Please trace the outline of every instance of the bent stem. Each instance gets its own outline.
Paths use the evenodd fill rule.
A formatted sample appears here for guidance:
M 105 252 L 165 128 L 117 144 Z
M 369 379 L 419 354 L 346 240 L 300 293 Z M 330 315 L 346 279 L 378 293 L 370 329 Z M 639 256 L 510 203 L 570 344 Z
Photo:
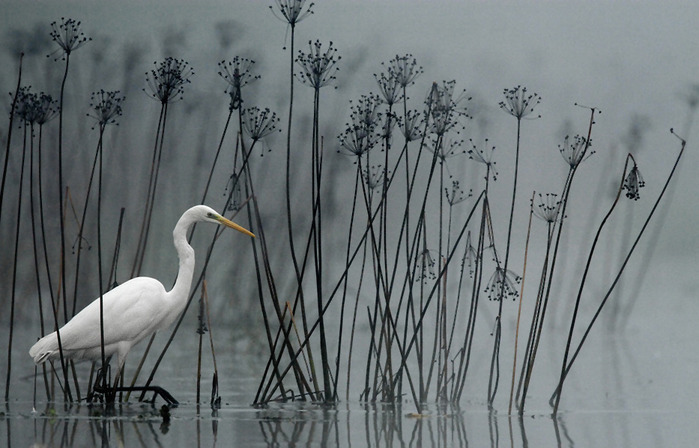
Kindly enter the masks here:
M 549 400 L 550 404 L 555 401 L 553 412 L 556 416 L 560 402 L 563 384 L 571 368 L 590 332 L 593 326 L 612 293 L 625 269 L 629 260 L 646 229 L 652 217 L 655 213 L 662 199 L 665 194 L 678 166 L 686 146 L 686 140 L 680 137 L 671 128 L 670 132 L 680 140 L 681 144 L 681 148 L 671 170 L 659 195 L 627 254 L 614 279 L 593 317 L 588 325 L 569 362 L 565 356 L 563 364 L 560 378 L 556 389 Z M 572 328 L 575 320 L 573 320 L 566 347 L 566 356 L 568 353 L 572 335 Z M 630 153 L 627 158 L 627 162 L 625 166 L 625 172 L 628 165 L 629 158 L 633 159 Z M 578 296 L 578 302 L 584 282 L 584 277 L 580 289 Z M 617 198 L 612 208 L 612 210 L 620 195 L 621 187 L 617 194 Z M 598 240 L 599 231 L 594 241 Z M 600 230 L 604 223 L 600 224 Z M 576 300 L 576 312 L 578 304 Z M 590 257 L 593 255 L 591 249 Z

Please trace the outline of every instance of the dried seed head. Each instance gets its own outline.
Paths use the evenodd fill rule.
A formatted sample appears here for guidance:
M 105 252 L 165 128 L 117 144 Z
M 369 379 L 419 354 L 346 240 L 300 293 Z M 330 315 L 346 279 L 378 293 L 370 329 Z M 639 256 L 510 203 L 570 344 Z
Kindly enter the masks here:
M 461 147 L 463 143 L 463 139 L 446 138 L 442 139 L 436 139 L 432 141 L 432 145 L 428 145 L 427 148 L 437 156 L 439 163 L 444 163 L 447 159 L 466 152 Z
M 363 178 L 366 183 L 367 187 L 371 190 L 378 188 L 383 186 L 386 180 L 385 175 L 388 174 L 381 165 L 373 165 L 367 168 L 362 171 Z
M 54 59 L 57 60 L 66 55 L 79 48 L 93 39 L 87 36 L 80 30 L 81 22 L 73 19 L 61 18 L 60 22 L 55 21 L 51 23 L 52 30 L 50 33 L 52 40 L 58 44 L 59 48 L 57 51 L 62 51 L 61 57 Z
M 338 70 L 337 63 L 341 58 L 338 54 L 331 41 L 326 51 L 322 52 L 322 44 L 318 39 L 315 42 L 309 41 L 309 53 L 300 52 L 295 62 L 303 69 L 295 75 L 301 82 L 308 85 L 316 90 L 328 85 L 336 80 L 336 74 Z
M 403 97 L 399 88 L 400 86 L 395 75 L 394 77 L 390 71 L 388 73 L 374 74 L 374 78 L 376 79 L 379 89 L 379 91 L 385 102 L 390 107 Z
M 398 117 L 397 121 L 402 133 L 407 141 L 414 141 L 422 138 L 423 134 L 424 115 L 422 112 L 415 110 L 410 110 L 406 112 L 405 117 Z
M 509 89 L 504 89 L 505 100 L 499 103 L 500 108 L 514 117 L 519 120 L 526 117 L 532 113 L 535 107 L 539 104 L 541 99 L 537 93 L 527 94 L 527 88 L 519 86 Z M 534 118 L 540 118 L 540 116 Z
M 362 95 L 356 103 L 350 102 L 350 115 L 351 123 L 347 123 L 345 131 L 337 137 L 342 148 L 351 155 L 361 156 L 374 147 L 379 140 L 380 135 L 377 131 L 380 125 L 380 119 L 382 115 L 378 111 L 378 107 L 380 103 L 380 98 L 376 95 L 368 94 L 370 95 Z
M 625 179 L 624 183 L 622 188 L 626 190 L 626 197 L 630 199 L 636 200 L 640 199 L 639 190 L 645 186 L 645 182 L 635 162 L 634 161 L 634 165 Z
M 312 9 L 315 3 L 309 3 L 306 8 L 307 0 L 274 0 L 282 17 L 280 19 L 288 23 L 292 27 L 305 18 L 313 13 Z M 275 16 L 279 17 L 272 6 L 268 6 Z
M 472 192 L 465 193 L 458 180 L 452 180 L 451 187 L 445 187 L 445 196 L 450 206 L 453 206 L 459 203 L 464 201 L 472 196 Z
M 470 159 L 483 164 L 487 167 L 486 180 L 488 180 L 488 176 L 492 176 L 493 181 L 497 180 L 498 173 L 495 168 L 496 162 L 492 160 L 496 147 L 489 144 L 489 139 L 485 137 L 483 147 L 478 148 L 471 138 L 469 141 L 472 147 L 472 148 L 467 151 Z
M 428 280 L 435 280 L 437 277 L 438 269 L 436 261 L 437 257 L 433 250 L 425 249 L 418 255 L 417 264 L 417 269 L 415 277 L 415 281 L 421 281 L 425 282 Z
M 389 61 L 388 71 L 392 77 L 394 77 L 399 86 L 405 88 L 409 85 L 413 84 L 416 78 L 420 76 L 423 72 L 423 68 L 417 65 L 416 59 L 410 54 L 407 54 L 403 56 L 396 55 L 395 58 Z
M 470 277 L 472 278 L 475 271 L 475 265 L 479 258 L 478 253 L 475 247 L 473 246 L 471 236 L 471 232 L 467 231 L 467 237 L 465 247 L 464 255 L 462 259 L 462 269 L 468 265 L 469 273 Z
M 146 73 L 146 78 L 148 90 L 143 89 L 148 95 L 159 101 L 163 104 L 173 101 L 181 99 L 184 91 L 184 85 L 190 83 L 190 79 L 194 72 L 189 63 L 181 59 L 168 57 L 159 64 L 154 61 L 155 68 Z
M 36 105 L 37 110 L 36 115 L 36 123 L 40 126 L 51 120 L 57 116 L 60 109 L 60 107 L 57 100 L 53 99 L 51 95 L 40 92 L 37 98 Z
M 243 109 L 241 117 L 243 128 L 248 137 L 255 141 L 262 139 L 275 131 L 279 120 L 275 112 L 272 112 L 269 108 L 261 109 L 257 107 Z
M 117 124 L 117 117 L 122 116 L 122 108 L 121 106 L 126 97 L 120 95 L 120 91 L 108 91 L 100 90 L 91 94 L 91 102 L 90 106 L 93 112 L 87 115 L 97 120 L 98 125 L 101 127 L 110 124 Z
M 562 145 L 558 145 L 559 152 L 571 169 L 575 169 L 581 163 L 596 152 L 588 149 L 591 145 L 591 139 L 589 142 L 586 138 L 576 134 L 572 139 L 566 136 Z
M 31 87 L 21 87 L 17 93 L 17 100 L 14 109 L 12 113 L 24 123 L 30 125 L 37 124 L 41 126 L 52 119 L 58 114 L 59 108 L 57 101 L 53 100 L 51 96 L 42 92 L 38 94 L 31 91 Z
M 229 110 L 237 110 L 242 102 L 241 88 L 250 83 L 260 79 L 260 75 L 253 75 L 251 69 L 255 61 L 237 56 L 230 61 L 222 61 L 218 63 L 220 69 L 218 73 L 228 84 L 226 91 L 230 97 Z
M 548 223 L 554 223 L 557 219 L 561 206 L 561 202 L 558 198 L 557 194 L 549 193 L 543 195 L 538 193 L 538 203 L 532 203 L 532 211 L 535 216 Z
M 430 130 L 437 135 L 443 135 L 457 124 L 457 119 L 462 116 L 469 118 L 466 112 L 467 108 L 462 103 L 472 98 L 467 96 L 465 90 L 458 96 L 454 98 L 454 90 L 456 82 L 452 81 L 443 81 L 441 86 L 435 82 L 432 86 L 425 101 L 430 113 L 431 123 Z
M 521 281 L 521 277 L 520 277 L 510 270 L 505 271 L 502 267 L 497 267 L 495 271 L 490 278 L 488 284 L 485 289 L 489 299 L 495 301 L 499 301 L 506 297 L 514 299 L 519 295 L 516 285 Z

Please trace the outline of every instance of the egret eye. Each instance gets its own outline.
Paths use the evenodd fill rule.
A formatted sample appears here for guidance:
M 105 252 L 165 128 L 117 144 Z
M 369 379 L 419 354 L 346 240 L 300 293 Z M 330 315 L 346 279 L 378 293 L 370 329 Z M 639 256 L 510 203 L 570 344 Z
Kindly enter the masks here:
M 214 214 L 210 212 L 207 212 L 207 217 L 212 218 L 214 218 Z

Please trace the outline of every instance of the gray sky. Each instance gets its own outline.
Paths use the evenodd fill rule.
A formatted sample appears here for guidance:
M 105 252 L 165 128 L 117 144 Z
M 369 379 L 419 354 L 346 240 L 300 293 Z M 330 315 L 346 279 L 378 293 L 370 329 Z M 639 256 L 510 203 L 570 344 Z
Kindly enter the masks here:
M 543 118 L 523 123 L 520 195 L 517 212 L 521 220 L 527 215 L 531 191 L 559 191 L 567 169 L 557 151 L 564 129 L 586 135 L 589 112 L 573 105 L 577 102 L 602 109 L 593 131 L 593 148 L 598 152 L 582 166 L 573 199 L 582 206 L 569 210 L 571 232 L 589 235 L 582 227 L 591 222 L 587 216 L 605 212 L 610 191 L 623 167 L 623 153 L 633 151 L 647 184 L 639 202 L 620 206 L 621 213 L 634 209 L 631 219 L 618 218 L 615 229 L 620 235 L 629 230 L 622 226 L 630 221 L 634 237 L 659 192 L 681 145 L 668 131 L 672 126 L 690 141 L 674 187 L 672 207 L 662 207 L 655 220 L 664 222 L 651 270 L 642 293 L 646 298 L 646 315 L 655 323 L 657 298 L 674 297 L 663 328 L 673 328 L 675 316 L 686 311 L 682 304 L 697 297 L 696 267 L 699 251 L 697 194 L 699 182 L 694 172 L 699 163 L 695 142 L 699 136 L 698 126 L 687 136 L 687 95 L 699 82 L 699 1 L 539 1 L 317 0 L 313 14 L 297 26 L 299 47 L 309 40 L 332 41 L 342 56 L 336 90 L 324 90 L 322 128 L 329 145 L 334 145 L 348 118 L 348 101 L 376 89 L 373 74 L 381 70 L 380 62 L 411 52 L 425 70 L 410 93 L 413 108 L 418 108 L 431 82 L 453 79 L 472 96 L 475 118 L 467 124 L 463 137 L 477 140 L 487 136 L 498 148 L 497 159 L 501 177 L 496 188 L 506 195 L 510 187 L 515 120 L 498 109 L 503 89 L 522 84 L 543 98 L 536 111 Z M 255 102 L 276 109 L 284 122 L 288 84 L 288 28 L 269 11 L 270 0 L 211 0 L 29 1 L 3 1 L 0 28 L 7 49 L 22 45 L 7 39 L 10 29 L 31 29 L 39 23 L 48 35 L 50 22 L 63 16 L 81 20 L 86 33 L 95 39 L 80 57 L 87 68 L 74 82 L 94 82 L 87 74 L 91 61 L 99 60 L 104 77 L 96 85 L 80 85 L 82 92 L 123 87 L 109 72 L 118 73 L 123 54 L 115 50 L 128 43 L 143 49 L 145 65 L 133 71 L 142 74 L 165 56 L 185 58 L 197 72 L 185 95 L 184 106 L 209 101 L 210 95 L 221 95 L 225 86 L 216 74 L 218 61 L 240 55 L 254 59 L 262 79 L 253 85 Z M 145 85 L 140 77 L 125 105 L 125 115 L 151 126 L 158 109 L 139 90 Z M 38 68 L 49 64 L 42 54 L 27 62 L 26 81 L 38 90 L 58 91 Z M 0 53 L 0 93 L 14 90 L 16 63 L 6 51 Z M 624 144 L 632 118 L 643 117 L 641 146 L 628 149 Z M 224 22 L 234 39 L 229 51 L 221 51 L 216 31 Z M 219 126 L 226 103 L 211 104 L 212 135 L 219 135 Z M 310 91 L 298 86 L 299 109 L 309 107 Z M 466 160 L 454 170 L 456 175 L 475 173 Z M 522 227 L 517 228 L 517 251 L 522 252 Z M 167 230 L 162 245 L 173 256 Z M 495 221 L 496 231 L 504 232 L 503 220 Z M 603 280 L 587 288 L 597 294 Z M 636 256 L 643 261 L 646 239 Z M 95 54 L 106 41 L 110 45 L 103 54 Z M 150 148 L 152 133 L 148 133 L 143 149 Z M 602 244 L 617 244 L 613 237 L 606 237 Z M 171 262 L 162 263 L 168 273 L 171 277 Z M 280 137 L 269 145 L 283 147 Z M 126 122 L 120 132 L 132 132 Z M 600 182 L 599 173 L 610 176 Z
M 523 170 L 532 180 L 522 188 L 526 198 L 532 189 L 557 191 L 557 184 L 545 182 L 543 172 L 565 173 L 557 154 L 561 131 L 568 121 L 575 133 L 586 133 L 588 112 L 572 105 L 577 102 L 602 109 L 592 136 L 597 153 L 589 169 L 598 170 L 615 160 L 608 155 L 619 150 L 634 114 L 648 118 L 641 148 L 634 148 L 646 182 L 646 207 L 654 199 L 680 145 L 668 132 L 671 126 L 684 134 L 687 112 L 685 97 L 692 85 L 699 82 L 699 3 L 688 1 L 525 1 L 321 0 L 314 7 L 315 13 L 297 26 L 298 43 L 311 39 L 332 40 L 342 56 L 336 91 L 324 94 L 333 112 L 328 139 L 335 139 L 347 117 L 348 100 L 375 89 L 372 74 L 380 70 L 380 63 L 398 54 L 412 53 L 425 70 L 412 92 L 413 107 L 418 107 L 430 82 L 455 78 L 458 89 L 466 89 L 481 105 L 488 124 L 484 131 L 471 124 L 466 132 L 478 138 L 485 131 L 498 148 L 511 147 L 514 123 L 497 108 L 503 89 L 521 84 L 544 98 L 537 111 L 543 119 L 525 123 Z M 96 40 L 105 39 L 116 45 L 134 41 L 146 51 L 145 61 L 162 58 L 162 36 L 167 33 L 182 43 L 171 46 L 196 68 L 192 92 L 219 92 L 222 87 L 214 64 L 224 57 L 216 43 L 216 23 L 231 21 L 234 40 L 232 52 L 256 59 L 263 78 L 258 88 L 259 101 L 283 112 L 288 53 L 282 49 L 288 38 L 288 28 L 270 13 L 269 2 L 248 0 L 226 1 L 3 1 L 2 30 L 45 24 L 64 16 L 82 20 L 85 31 Z M 668 260 L 696 261 L 699 245 L 694 230 L 698 225 L 696 201 L 697 181 L 690 168 L 699 163 L 692 143 L 697 131 L 688 136 L 689 148 L 677 181 L 677 196 L 667 218 L 657 254 Z M 11 91 L 15 65 L 4 52 L 2 78 L 4 91 Z M 102 64 L 119 64 L 109 53 Z M 507 160 L 502 160 L 502 170 L 507 173 Z

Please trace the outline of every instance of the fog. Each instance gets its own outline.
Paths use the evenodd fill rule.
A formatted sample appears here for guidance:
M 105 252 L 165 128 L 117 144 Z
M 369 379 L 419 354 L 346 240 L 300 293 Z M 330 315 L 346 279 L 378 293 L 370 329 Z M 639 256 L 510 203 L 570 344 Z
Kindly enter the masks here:
M 641 341 L 683 341 L 678 353 L 691 353 L 691 318 L 699 285 L 695 272 L 699 252 L 697 190 L 694 112 L 699 102 L 699 4 L 687 1 L 534 1 L 320 0 L 295 28 L 296 52 L 309 50 L 309 41 L 331 42 L 340 57 L 335 81 L 320 90 L 319 134 L 323 137 L 324 292 L 331 290 L 342 275 L 356 166 L 337 140 L 350 121 L 350 107 L 363 95 L 378 91 L 375 77 L 395 55 L 413 55 L 423 72 L 408 89 L 408 107 L 422 110 L 432 84 L 455 79 L 455 96 L 463 93 L 467 117 L 461 117 L 454 139 L 494 145 L 498 177 L 491 185 L 493 199 L 510 204 L 517 121 L 502 109 L 503 91 L 520 85 L 541 98 L 533 114 L 521 120 L 519 175 L 509 268 L 522 275 L 531 193 L 561 192 L 569 167 L 558 153 L 566 135 L 587 135 L 591 108 L 597 111 L 591 135 L 593 153 L 582 164 L 571 194 L 555 296 L 547 328 L 560 331 L 546 341 L 544 366 L 557 370 L 575 296 L 594 234 L 618 191 L 627 153 L 632 153 L 645 182 L 639 200 L 620 203 L 601 237 L 582 306 L 583 320 L 589 321 L 662 190 L 682 143 L 670 130 L 687 141 L 687 151 L 598 325 L 579 375 L 600 373 L 598 396 L 586 403 L 584 382 L 576 383 L 567 409 L 575 409 L 575 401 L 594 409 L 668 409 L 675 398 L 685 410 L 693 398 L 681 394 L 692 382 L 659 346 L 646 350 Z M 69 189 L 68 240 L 74 254 L 77 229 L 98 133 L 90 114 L 90 92 L 118 89 L 126 97 L 118 126 L 107 128 L 104 143 L 105 171 L 101 238 L 111 258 L 121 209 L 125 210 L 117 281 L 128 279 L 145 200 L 160 103 L 148 95 L 145 74 L 166 57 L 183 58 L 195 71 L 180 100 L 169 105 L 162 170 L 150 240 L 142 272 L 170 284 L 176 273 L 177 259 L 171 243 L 171 228 L 184 209 L 199 202 L 226 122 L 229 100 L 217 63 L 241 56 L 255 61 L 252 72 L 261 77 L 245 87 L 245 106 L 268 107 L 279 116 L 278 131 L 260 141 L 250 163 L 280 300 L 291 300 L 296 282 L 290 259 L 285 207 L 284 160 L 288 111 L 290 29 L 272 2 L 250 1 L 3 1 L 0 19 L 0 91 L 7 93 L 2 108 L 7 118 L 17 81 L 18 53 L 23 52 L 22 85 L 58 97 L 64 63 L 49 35 L 52 22 L 63 17 L 77 19 L 91 40 L 71 54 L 64 115 L 65 174 Z M 207 277 L 215 316 L 224 326 L 232 323 L 250 331 L 244 350 L 251 359 L 266 360 L 251 245 L 227 233 L 213 253 Z M 304 244 L 311 218 L 310 155 L 314 90 L 295 79 L 292 136 L 292 196 L 297 245 Z M 2 205 L 0 267 L 9 274 L 13 266 L 22 128 L 14 127 L 6 190 Z M 446 174 L 474 193 L 474 199 L 454 207 L 458 230 L 483 186 L 484 167 L 463 154 L 445 160 Z M 228 197 L 236 143 L 230 130 L 212 177 L 207 203 L 220 210 Z M 479 312 L 478 334 L 485 338 L 474 393 L 482 407 L 496 306 L 487 302 Z M 75 300 L 80 308 L 97 296 L 94 217 L 88 219 L 85 283 Z M 623 358 L 627 352 L 638 356 L 638 364 L 664 364 L 662 369 L 635 378 L 632 366 L 622 364 L 618 380 L 601 375 L 603 360 Z M 19 258 L 18 290 L 32 301 L 36 293 L 32 256 Z M 528 255 L 531 271 L 538 270 L 546 248 L 541 222 L 534 222 Z M 0 281 L 0 340 L 7 341 L 11 284 L 9 275 Z M 503 359 L 511 362 L 516 313 L 508 303 L 503 319 Z M 39 332 L 34 302 L 20 301 L 13 310 L 23 326 Z M 493 208 L 493 230 L 498 240 L 505 239 L 510 207 Z M 534 407 L 542 410 L 554 378 L 544 373 L 535 387 Z M 205 229 L 192 244 L 202 261 L 210 232 Z M 435 221 L 440 212 L 435 190 L 424 211 Z M 46 124 L 45 145 L 56 145 L 57 122 Z M 638 398 L 641 383 L 658 380 L 647 401 Z M 361 307 L 358 329 L 366 336 L 371 325 Z M 397 230 L 402 217 L 397 206 L 386 217 Z M 48 213 L 60 217 L 53 185 Z M 536 280 L 526 280 L 524 297 L 536 295 Z M 604 350 L 606 336 L 624 339 L 613 343 L 615 356 Z M 350 292 L 357 293 L 360 273 L 352 270 Z M 348 341 L 330 340 L 332 351 L 347 347 Z M 48 151 L 45 163 L 55 168 L 56 154 Z M 8 141 L 6 120 L 0 123 L 2 142 Z M 618 386 L 628 380 L 632 384 L 626 397 Z M 506 408 L 504 385 L 496 407 Z M 340 311 L 335 304 L 327 314 L 336 319 Z M 20 231 L 22 241 L 32 241 L 27 229 Z M 373 305 L 373 295 L 364 291 L 363 301 Z M 427 244 L 442 247 L 434 233 Z M 30 361 L 26 356 L 22 372 L 29 373 Z M 13 349 L 25 353 L 26 340 Z M 54 219 L 48 225 L 54 233 L 59 223 Z M 531 313 L 532 303 L 525 303 L 523 313 Z M 360 384 L 363 372 L 352 372 Z M 405 200 L 400 194 L 391 205 Z M 55 252 L 58 241 L 48 243 Z

